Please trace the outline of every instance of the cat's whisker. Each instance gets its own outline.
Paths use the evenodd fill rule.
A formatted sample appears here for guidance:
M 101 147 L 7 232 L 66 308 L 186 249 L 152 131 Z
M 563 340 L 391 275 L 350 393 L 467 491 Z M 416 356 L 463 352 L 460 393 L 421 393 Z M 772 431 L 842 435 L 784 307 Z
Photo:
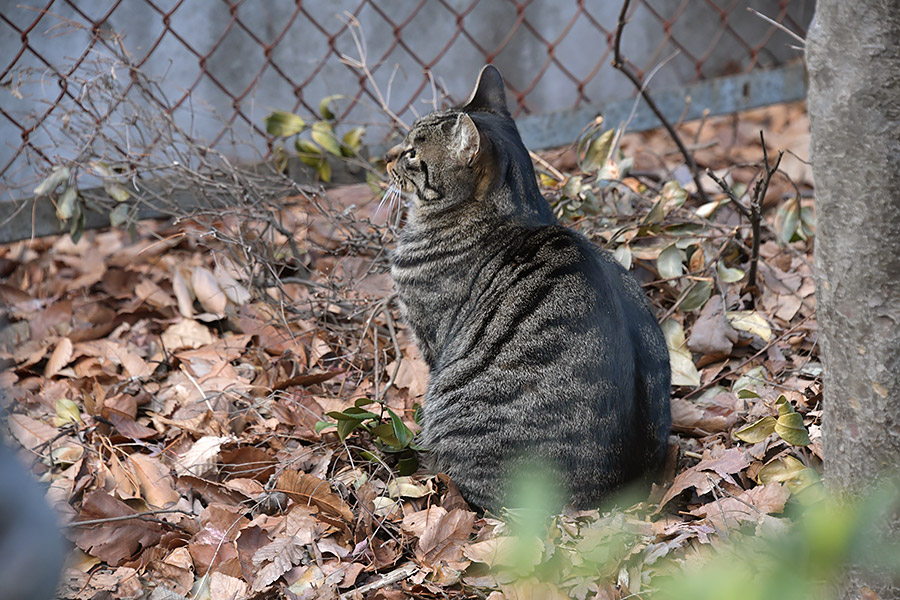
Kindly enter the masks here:
M 391 199 L 396 192 L 396 185 L 393 183 L 391 183 L 390 187 L 386 190 L 375 212 L 374 216 L 377 217 L 380 213 L 382 209 L 387 201 L 389 208 L 389 215 L 390 213 L 390 205 L 393 201 Z

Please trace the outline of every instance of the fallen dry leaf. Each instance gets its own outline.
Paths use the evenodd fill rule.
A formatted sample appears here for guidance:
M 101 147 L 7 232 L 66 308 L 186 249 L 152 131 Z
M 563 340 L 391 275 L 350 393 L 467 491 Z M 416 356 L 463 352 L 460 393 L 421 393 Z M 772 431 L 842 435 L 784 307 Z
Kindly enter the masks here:
M 328 482 L 317 477 L 291 470 L 285 470 L 278 479 L 277 490 L 285 493 L 299 503 L 316 506 L 325 513 L 339 517 L 349 522 L 353 520 L 353 514 L 345 501 L 331 490 Z
M 157 523 L 135 519 L 74 528 L 70 531 L 70 535 L 78 546 L 87 553 L 100 559 L 112 566 L 116 566 L 134 557 L 142 550 L 153 546 L 162 538 L 163 527 Z M 77 521 L 82 521 L 134 515 L 136 512 L 126 504 L 114 498 L 104 491 L 98 490 L 85 496 Z
M 785 504 L 790 495 L 790 491 L 780 483 L 768 483 L 748 490 L 735 497 L 728 496 L 717 499 L 691 511 L 692 515 L 706 518 L 719 529 L 739 527 L 742 522 L 762 523 L 768 514 L 782 512 Z
M 149 506 L 156 508 L 163 508 L 178 501 L 181 496 L 174 490 L 174 482 L 168 468 L 157 458 L 145 454 L 133 453 L 128 457 L 132 465 L 132 469 L 139 482 L 142 496 Z
M 190 449 L 173 460 L 174 469 L 177 475 L 192 475 L 198 477 L 203 477 L 210 473 L 215 467 L 221 446 L 226 443 L 236 441 L 233 437 L 204 436 L 193 443 Z
M 690 336 L 687 341 L 687 347 L 694 353 L 718 355 L 730 355 L 734 344 L 738 339 L 738 334 L 726 319 L 721 296 L 713 295 L 705 304 L 697 320 L 692 326 Z
M 193 298 L 189 289 L 186 281 L 182 274 L 180 269 L 176 267 L 173 271 L 171 279 L 174 294 L 175 294 L 180 314 L 186 319 L 190 320 L 194 317 L 193 308 Z
M 710 492 L 716 483 L 724 478 L 734 483 L 730 475 L 739 472 L 749 466 L 750 460 L 741 448 L 732 448 L 723 451 L 718 458 L 706 458 L 679 474 L 665 494 L 660 502 L 658 510 L 683 491 L 691 487 L 695 488 L 700 495 Z
M 167 352 L 174 352 L 186 348 L 198 348 L 213 343 L 213 338 L 208 328 L 193 319 L 187 318 L 171 326 L 162 334 L 161 338 Z
M 51 378 L 60 372 L 60 370 L 70 362 L 73 356 L 73 345 L 71 340 L 67 337 L 63 337 L 58 342 L 45 367 L 44 373 L 44 377 Z
M 200 266 L 195 266 L 192 271 L 191 278 L 191 287 L 196 298 L 207 312 L 221 318 L 224 314 L 225 309 L 227 302 L 227 298 L 225 294 L 219 286 L 213 274 L 207 268 Z

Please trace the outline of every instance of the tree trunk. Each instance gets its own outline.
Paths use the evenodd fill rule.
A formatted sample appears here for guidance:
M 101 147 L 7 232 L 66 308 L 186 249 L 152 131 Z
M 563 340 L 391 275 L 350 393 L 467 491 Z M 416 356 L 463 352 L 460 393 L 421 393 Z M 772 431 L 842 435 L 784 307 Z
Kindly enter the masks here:
M 816 251 L 818 318 L 825 369 L 823 425 L 826 479 L 832 490 L 859 494 L 881 478 L 896 474 L 900 464 L 900 10 L 895 0 L 818 0 L 814 20 L 806 39 L 809 80 L 808 105 L 812 137 L 811 152 L 816 194 L 817 226 Z M 843 598 L 900 598 L 900 585 L 887 574 L 859 568 L 849 571 Z M 894 522 L 893 535 L 900 533 Z

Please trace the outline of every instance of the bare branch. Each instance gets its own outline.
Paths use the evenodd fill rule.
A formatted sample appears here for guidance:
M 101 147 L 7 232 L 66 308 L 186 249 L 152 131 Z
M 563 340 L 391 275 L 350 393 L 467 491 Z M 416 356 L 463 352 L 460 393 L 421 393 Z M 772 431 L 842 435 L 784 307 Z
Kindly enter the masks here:
M 624 28 L 627 23 L 627 13 L 631 0 L 624 0 L 619 16 L 614 46 L 614 58 L 612 63 L 613 67 L 625 74 L 634 85 L 653 112 L 666 129 L 684 158 L 697 188 L 697 195 L 704 202 L 709 202 L 708 197 L 703 189 L 698 168 L 691 153 L 687 149 L 678 134 L 655 103 L 641 80 L 624 62 L 621 55 L 621 39 Z

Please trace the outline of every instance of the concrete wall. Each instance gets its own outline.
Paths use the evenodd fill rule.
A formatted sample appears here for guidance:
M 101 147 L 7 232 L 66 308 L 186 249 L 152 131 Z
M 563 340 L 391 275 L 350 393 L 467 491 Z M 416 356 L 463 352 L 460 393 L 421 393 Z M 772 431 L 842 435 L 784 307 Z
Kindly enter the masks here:
M 173 113 L 177 122 L 201 139 L 214 139 L 230 121 L 233 131 L 218 142 L 228 153 L 249 161 L 265 153 L 264 138 L 251 132 L 273 108 L 307 113 L 324 95 L 345 94 L 338 106 L 346 109 L 359 90 L 361 74 L 338 61 L 329 44 L 328 36 L 343 29 L 344 11 L 356 11 L 365 36 L 369 60 L 380 88 L 390 87 L 390 105 L 407 123 L 428 110 L 431 93 L 413 55 L 428 65 L 453 40 L 431 69 L 438 83 L 454 100 L 466 97 L 485 56 L 464 34 L 457 35 L 457 18 L 437 0 L 427 0 L 400 32 L 403 45 L 396 45 L 393 27 L 385 17 L 399 24 L 413 13 L 417 3 L 405 0 L 380 0 L 377 4 L 384 16 L 367 3 L 356 0 L 303 2 L 248 0 L 237 6 L 238 25 L 225 2 L 192 0 L 181 3 L 171 16 L 168 34 L 162 16 L 143 0 L 121 2 L 105 20 L 105 30 L 124 33 L 123 43 L 143 71 L 162 82 L 162 90 L 171 104 L 190 91 L 190 97 Z M 612 57 L 609 45 L 621 4 L 618 0 L 588 0 L 584 5 L 603 31 L 581 14 L 559 41 L 578 9 L 574 1 L 535 0 L 519 15 L 514 4 L 505 0 L 481 0 L 462 20 L 468 35 L 491 53 L 501 45 L 521 16 L 554 47 L 555 57 L 579 79 L 589 80 L 583 92 L 592 103 L 630 97 L 635 92 L 628 81 L 608 65 Z M 646 0 L 637 3 L 623 40 L 623 54 L 645 73 L 676 50 L 655 13 L 672 20 L 671 35 L 687 50 L 660 70 L 652 82 L 655 90 L 747 69 L 752 60 L 749 51 L 723 28 L 722 16 L 712 6 L 714 0 Z M 547 47 L 526 27 L 521 25 L 493 59 L 511 86 L 522 91 L 533 85 L 519 114 L 561 110 L 584 104 L 573 81 L 551 63 L 536 84 L 532 82 L 548 61 Z M 83 14 L 59 1 L 28 35 L 29 44 L 50 64 L 63 71 L 82 55 L 93 34 L 88 19 L 98 21 L 116 4 L 110 0 L 81 0 L 75 3 Z M 40 59 L 26 50 L 0 82 L 0 109 L 20 123 L 33 123 L 32 115 L 45 112 L 61 93 L 56 79 Z M 756 64 L 767 67 L 797 57 L 789 37 L 777 30 L 767 39 L 770 26 L 745 10 L 750 4 L 768 16 L 779 17 L 784 0 L 715 0 L 730 7 L 725 22 L 752 45 L 767 40 Z M 66 98 L 30 138 L 48 157 L 76 155 L 80 147 L 60 130 L 67 110 L 79 110 Z M 345 124 L 385 124 L 384 111 L 364 93 L 342 119 Z M 38 0 L 0 0 L 3 17 L 24 29 L 38 16 Z M 9 162 L 22 143 L 21 130 L 0 113 L 0 169 Z M 10 195 L 33 178 L 34 167 L 21 155 L 4 174 L 0 193 Z M 12 61 L 22 47 L 19 34 L 0 19 L 0 56 Z M 790 0 L 786 12 L 804 29 L 812 14 L 813 0 Z M 176 33 L 202 56 L 215 49 L 205 62 L 206 71 L 235 96 L 250 90 L 238 101 L 239 115 L 231 99 L 201 70 L 200 59 L 172 34 Z M 333 42 L 335 50 L 357 57 L 352 38 L 345 29 Z M 271 60 L 292 82 L 267 65 L 264 50 L 253 36 L 268 44 L 284 33 L 271 52 Z M 97 43 L 79 72 L 91 75 L 91 63 L 108 52 Z M 377 142 L 389 131 L 386 127 L 371 127 L 368 140 Z M 463 11 L 472 0 L 446 0 L 453 9 Z M 156 2 L 164 12 L 179 4 L 173 0 Z M 708 57 L 699 67 L 685 52 Z M 128 127 L 126 114 L 113 127 Z

